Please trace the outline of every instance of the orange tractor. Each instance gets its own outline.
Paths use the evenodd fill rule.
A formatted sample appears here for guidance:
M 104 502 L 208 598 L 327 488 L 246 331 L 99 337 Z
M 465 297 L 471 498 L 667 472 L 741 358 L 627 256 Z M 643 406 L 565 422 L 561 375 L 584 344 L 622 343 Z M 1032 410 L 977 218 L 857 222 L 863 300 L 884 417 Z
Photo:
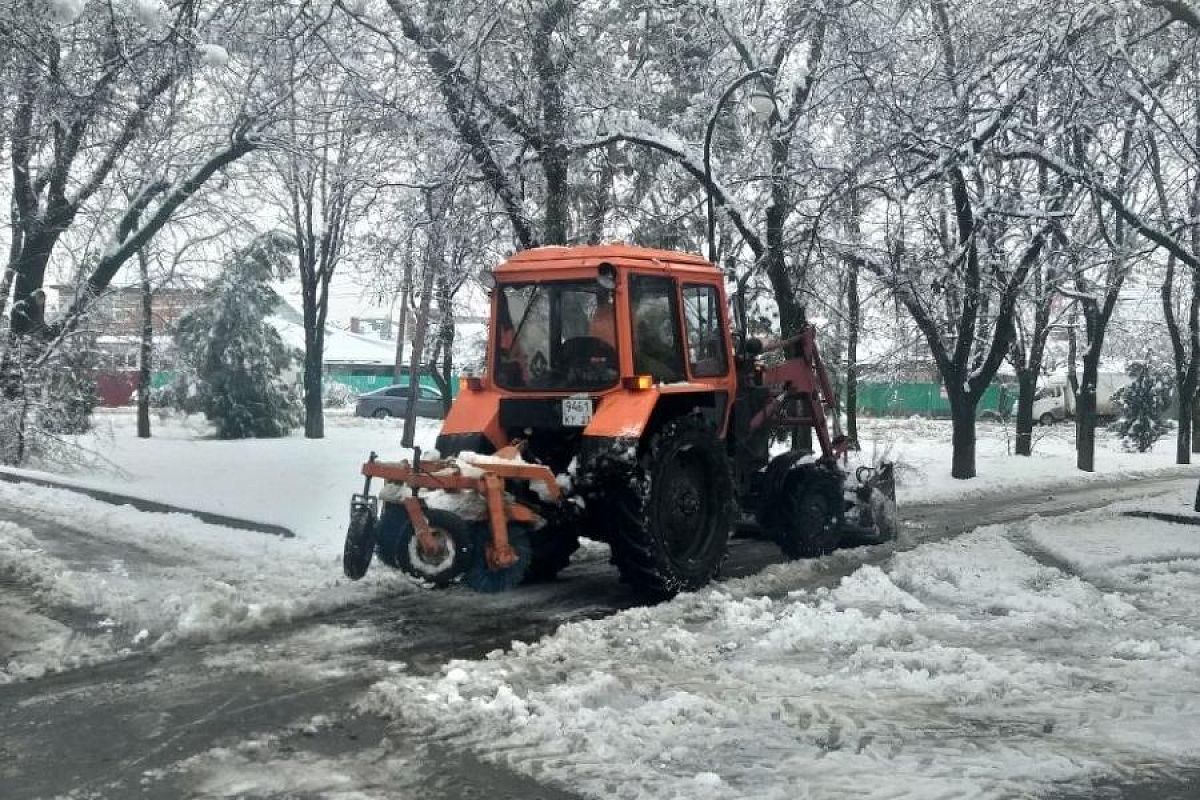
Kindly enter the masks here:
M 859 468 L 851 479 L 840 464 L 852 442 L 831 436 L 824 416 L 834 397 L 811 327 L 772 347 L 732 333 L 723 274 L 699 256 L 626 246 L 540 248 L 519 253 L 485 276 L 492 289 L 486 375 L 466 378 L 435 443 L 440 456 L 389 463 L 372 458 L 362 466 L 367 485 L 353 500 L 343 568 L 352 579 L 364 575 L 373 557 L 438 586 L 459 580 L 480 591 L 499 591 L 526 580 L 550 579 L 566 566 L 581 536 L 607 542 L 622 579 L 647 595 L 663 597 L 698 588 L 712 580 L 725 558 L 734 525 L 752 525 L 776 541 L 789 558 L 818 556 L 835 548 L 849 533 L 857 541 L 883 541 L 896 533 L 892 465 Z M 771 444 L 798 425 L 810 427 L 820 448 L 818 453 L 792 450 L 771 456 Z M 372 478 L 385 481 L 377 496 L 370 495 Z

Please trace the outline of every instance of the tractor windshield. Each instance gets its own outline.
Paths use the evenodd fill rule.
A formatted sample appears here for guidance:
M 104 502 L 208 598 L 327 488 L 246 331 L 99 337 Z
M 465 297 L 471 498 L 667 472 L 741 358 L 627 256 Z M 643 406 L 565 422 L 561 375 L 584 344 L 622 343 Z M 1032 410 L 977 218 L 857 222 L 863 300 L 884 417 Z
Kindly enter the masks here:
M 593 282 L 560 282 L 501 284 L 498 288 L 498 305 L 495 329 L 496 342 L 495 381 L 502 388 L 521 390 L 583 391 L 606 389 L 615 384 L 619 377 L 612 292 Z

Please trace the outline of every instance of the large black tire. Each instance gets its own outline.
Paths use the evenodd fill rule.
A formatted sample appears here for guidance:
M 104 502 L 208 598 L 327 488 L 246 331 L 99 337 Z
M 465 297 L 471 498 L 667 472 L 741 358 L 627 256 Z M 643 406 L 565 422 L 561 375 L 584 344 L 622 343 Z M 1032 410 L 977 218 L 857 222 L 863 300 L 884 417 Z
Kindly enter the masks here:
M 371 563 L 376 546 L 377 523 L 371 507 L 367 505 L 357 505 L 352 508 L 350 521 L 345 540 L 343 555 L 343 573 L 352 580 L 358 580 L 365 576 Z
M 377 525 L 378 553 L 381 561 L 411 576 L 439 587 L 445 587 L 458 580 L 473 562 L 475 549 L 474 536 L 470 525 L 453 513 L 437 509 L 425 509 L 425 516 L 436 536 L 444 541 L 446 548 L 445 556 L 433 563 L 422 558 L 413 526 L 404 507 L 398 504 L 386 503 Z
M 713 580 L 726 556 L 734 515 L 733 488 L 726 452 L 709 425 L 694 414 L 667 423 L 650 440 L 632 474 L 613 483 L 611 491 L 617 518 L 611 541 L 613 559 L 623 580 L 651 599 L 666 599 L 681 591 L 695 591 Z
M 536 583 L 553 581 L 561 570 L 567 567 L 573 553 L 579 549 L 580 545 L 578 536 L 560 527 L 547 525 L 529 535 L 532 552 L 532 558 L 525 579 L 525 583 Z
M 771 529 L 771 534 L 785 555 L 793 559 L 819 557 L 833 551 L 840 541 L 839 521 L 833 510 L 829 491 L 822 486 L 795 476 L 775 500 L 774 524 Z
M 1044 412 L 1039 419 L 1039 423 L 1041 426 L 1048 427 L 1055 425 L 1056 421 L 1057 421 L 1054 415 L 1050 412 Z

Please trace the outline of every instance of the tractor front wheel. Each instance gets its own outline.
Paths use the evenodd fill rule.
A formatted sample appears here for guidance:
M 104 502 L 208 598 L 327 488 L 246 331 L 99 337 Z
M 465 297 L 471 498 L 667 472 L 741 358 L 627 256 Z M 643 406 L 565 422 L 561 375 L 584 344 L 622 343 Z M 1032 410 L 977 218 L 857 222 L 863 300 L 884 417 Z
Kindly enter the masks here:
M 839 543 L 840 535 L 838 522 L 832 511 L 829 498 L 826 493 L 804 481 L 792 479 L 780 494 L 771 533 L 784 554 L 790 558 L 815 558 L 833 551 Z
M 686 416 L 669 423 L 652 437 L 631 477 L 612 487 L 618 517 L 612 541 L 613 559 L 623 579 L 640 592 L 656 599 L 701 588 L 715 577 L 726 555 L 733 521 L 733 488 L 727 457 L 710 426 L 697 416 Z

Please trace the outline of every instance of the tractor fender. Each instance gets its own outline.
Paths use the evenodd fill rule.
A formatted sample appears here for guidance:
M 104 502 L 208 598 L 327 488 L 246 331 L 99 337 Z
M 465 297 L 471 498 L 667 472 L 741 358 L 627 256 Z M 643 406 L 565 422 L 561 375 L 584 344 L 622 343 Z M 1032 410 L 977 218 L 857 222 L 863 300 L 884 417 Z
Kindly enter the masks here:
M 448 451 L 442 451 L 443 440 L 448 449 L 465 449 L 462 445 L 467 441 L 466 437 L 477 437 L 481 435 L 489 441 L 494 452 L 507 444 L 506 438 L 500 423 L 500 397 L 496 392 L 487 391 L 465 390 L 458 394 L 444 420 L 439 437 L 439 451 L 446 455 Z M 475 450 L 481 450 L 476 444 Z
M 599 439 L 637 439 L 642 436 L 656 408 L 660 394 L 657 387 L 643 390 L 629 390 L 613 392 L 604 396 L 594 411 L 591 421 L 584 430 L 584 436 Z
M 673 419 L 692 413 L 698 413 L 718 434 L 722 439 L 728 402 L 726 393 L 693 384 L 655 386 L 644 390 L 628 390 L 611 393 L 603 397 L 583 435 L 589 437 L 631 439 L 643 439 L 657 428 Z

